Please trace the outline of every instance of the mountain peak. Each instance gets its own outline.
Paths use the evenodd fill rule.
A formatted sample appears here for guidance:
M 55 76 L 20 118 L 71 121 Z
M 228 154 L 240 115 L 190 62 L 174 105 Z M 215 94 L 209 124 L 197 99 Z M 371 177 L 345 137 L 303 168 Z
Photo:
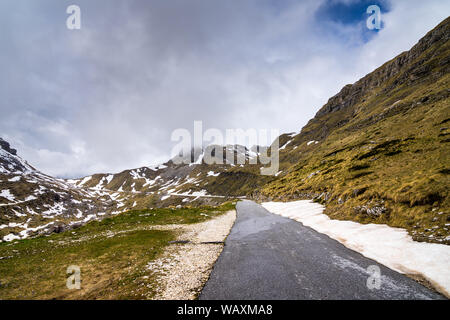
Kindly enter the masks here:
M 1 137 L 0 140 L 0 148 L 13 155 L 17 155 L 17 150 L 11 148 L 9 143 L 3 139 Z

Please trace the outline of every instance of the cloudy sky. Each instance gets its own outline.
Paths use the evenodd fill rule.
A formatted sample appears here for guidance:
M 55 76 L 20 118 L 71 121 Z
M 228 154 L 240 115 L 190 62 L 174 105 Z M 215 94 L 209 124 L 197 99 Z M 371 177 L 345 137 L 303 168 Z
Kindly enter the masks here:
M 76 177 L 101 172 L 117 172 L 125 169 L 160 163 L 167 160 L 175 143 L 170 141 L 171 132 L 179 127 L 193 130 L 193 120 L 202 120 L 204 128 L 278 129 L 282 132 L 299 131 L 326 101 L 346 84 L 353 82 L 416 43 L 422 36 L 450 14 L 450 2 L 443 0 L 400 0 L 366 1 L 344 0 L 72 0 L 1 0 L 0 5 L 0 135 L 18 149 L 20 155 L 40 170 L 59 177 Z M 372 4 L 380 5 L 382 12 L 382 29 L 378 31 L 367 30 L 367 7 Z M 73 3 L 81 7 L 81 30 L 67 30 L 67 7 Z

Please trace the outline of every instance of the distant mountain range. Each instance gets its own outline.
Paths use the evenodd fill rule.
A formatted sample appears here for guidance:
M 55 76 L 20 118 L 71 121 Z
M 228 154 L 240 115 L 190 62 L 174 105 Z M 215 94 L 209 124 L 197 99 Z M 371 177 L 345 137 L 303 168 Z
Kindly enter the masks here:
M 0 139 L 0 240 L 7 241 L 49 232 L 60 232 L 91 220 L 133 209 L 157 207 L 215 205 L 228 199 L 244 197 L 260 200 L 264 199 L 277 200 L 312 199 L 326 205 L 326 212 L 331 218 L 353 220 L 365 223 L 383 223 L 407 229 L 416 240 L 450 243 L 450 199 L 448 193 L 450 166 L 450 100 L 449 70 L 450 66 L 450 18 L 447 18 L 418 42 L 410 51 L 401 54 L 353 84 L 347 85 L 326 103 L 299 133 L 282 134 L 279 138 L 280 170 L 276 176 L 265 176 L 260 174 L 261 165 L 249 164 L 249 158 L 258 157 L 257 148 L 250 150 L 240 146 L 219 146 L 247 159 L 246 165 L 231 163 L 209 165 L 204 163 L 201 152 L 192 152 L 192 164 L 176 164 L 171 160 L 158 166 L 133 169 L 114 174 L 97 174 L 73 180 L 56 179 L 39 172 L 18 156 L 6 141 Z
M 98 219 L 133 209 L 160 207 L 181 206 L 217 205 L 229 199 L 245 197 L 250 191 L 262 186 L 264 182 L 273 178 L 259 175 L 260 166 L 247 164 L 251 158 L 259 154 L 242 146 L 234 145 L 221 147 L 225 156 L 227 148 L 235 157 L 242 156 L 246 159 L 247 165 L 239 165 L 232 163 L 208 165 L 203 162 L 203 150 L 192 152 L 192 162 L 188 164 L 176 164 L 171 160 L 161 165 L 127 170 L 114 174 L 96 174 L 78 179 L 57 179 L 44 174 L 34 168 L 16 154 L 16 150 L 10 148 L 9 143 L 0 138 L 0 240 L 7 241 L 52 232 L 60 232 L 80 225 L 94 219 Z

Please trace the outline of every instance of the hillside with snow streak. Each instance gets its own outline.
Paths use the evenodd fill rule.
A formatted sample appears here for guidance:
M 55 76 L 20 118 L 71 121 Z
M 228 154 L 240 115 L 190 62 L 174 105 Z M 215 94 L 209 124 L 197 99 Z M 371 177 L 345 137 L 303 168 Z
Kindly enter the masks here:
M 20 157 L 15 149 L 10 148 L 10 144 L 0 138 L 0 241 L 9 241 L 17 239 L 23 239 L 45 233 L 63 231 L 104 215 L 118 213 L 119 209 L 112 193 L 101 190 L 93 190 L 75 186 L 61 179 L 56 179 L 37 170 Z

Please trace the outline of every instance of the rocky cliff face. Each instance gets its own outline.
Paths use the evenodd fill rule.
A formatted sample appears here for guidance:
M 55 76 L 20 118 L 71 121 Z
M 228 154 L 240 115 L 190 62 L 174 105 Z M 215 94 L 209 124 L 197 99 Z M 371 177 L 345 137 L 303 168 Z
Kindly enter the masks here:
M 336 95 L 330 98 L 328 102 L 317 112 L 315 118 L 319 118 L 323 115 L 344 109 L 353 107 L 358 103 L 364 101 L 364 96 L 372 90 L 380 87 L 394 79 L 383 91 L 388 92 L 392 90 L 397 86 L 404 84 L 412 85 L 416 81 L 423 81 L 425 77 L 431 76 L 436 79 L 449 72 L 449 56 L 439 57 L 446 50 L 445 45 L 450 37 L 449 28 L 450 18 L 448 18 L 426 35 L 410 50 L 401 54 L 353 84 L 348 84 Z M 435 62 L 443 67 L 434 74 L 430 74 L 433 70 L 433 64 L 427 63 L 434 59 L 438 59 Z M 429 51 L 430 47 L 435 49 Z
M 359 106 L 367 101 L 372 95 L 387 96 L 401 86 L 408 86 L 412 87 L 428 81 L 434 81 L 441 78 L 449 72 L 449 58 L 447 54 L 449 35 L 449 17 L 425 36 L 410 50 L 401 54 L 383 65 L 353 84 L 346 85 L 339 93 L 332 97 L 328 101 L 307 124 L 302 131 L 309 136 L 308 139 L 323 139 L 336 128 L 342 127 L 354 118 L 360 110 Z M 330 115 L 337 112 L 336 116 Z M 443 93 L 448 95 L 448 91 Z M 329 119 L 334 117 L 337 119 Z
M 17 155 L 17 150 L 10 148 L 10 144 L 1 138 L 0 139 L 0 148 L 13 155 Z

